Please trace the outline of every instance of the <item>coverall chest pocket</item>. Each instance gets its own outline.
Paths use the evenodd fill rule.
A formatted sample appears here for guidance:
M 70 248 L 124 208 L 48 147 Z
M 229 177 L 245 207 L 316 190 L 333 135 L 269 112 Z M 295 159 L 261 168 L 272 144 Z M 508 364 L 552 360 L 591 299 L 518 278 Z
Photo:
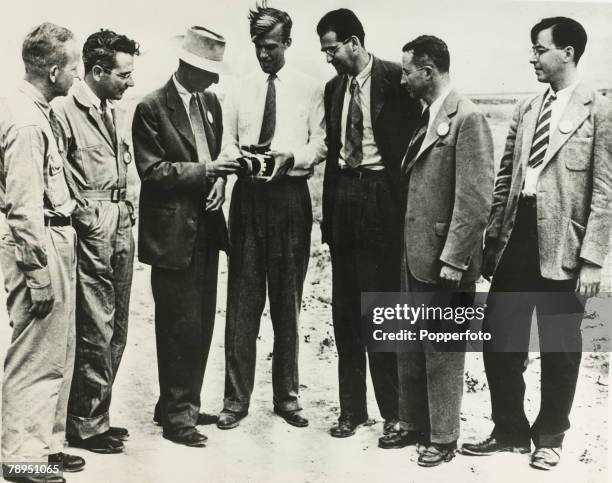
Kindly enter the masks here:
M 85 179 L 92 189 L 96 189 L 102 182 L 116 177 L 117 168 L 114 162 L 108 163 L 109 158 L 114 161 L 114 154 L 109 146 L 102 144 L 95 145 L 81 148 L 76 151 L 75 156 L 78 164 Z

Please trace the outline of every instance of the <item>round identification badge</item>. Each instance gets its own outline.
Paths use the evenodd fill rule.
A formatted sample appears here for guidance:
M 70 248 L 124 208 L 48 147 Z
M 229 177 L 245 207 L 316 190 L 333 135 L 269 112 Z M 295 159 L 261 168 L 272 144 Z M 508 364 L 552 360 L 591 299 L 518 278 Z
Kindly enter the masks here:
M 437 134 L 440 136 L 444 136 L 448 134 L 450 129 L 449 124 L 445 122 L 443 122 L 437 126 Z
M 572 129 L 572 125 L 571 122 L 567 121 L 562 121 L 559 125 L 559 130 L 564 134 L 570 133 Z
M 206 113 L 208 121 L 212 124 L 213 122 L 213 117 L 210 111 L 207 111 Z
M 130 152 L 126 150 L 123 154 L 123 160 L 125 164 L 127 164 L 131 163 L 132 159 L 131 153 Z

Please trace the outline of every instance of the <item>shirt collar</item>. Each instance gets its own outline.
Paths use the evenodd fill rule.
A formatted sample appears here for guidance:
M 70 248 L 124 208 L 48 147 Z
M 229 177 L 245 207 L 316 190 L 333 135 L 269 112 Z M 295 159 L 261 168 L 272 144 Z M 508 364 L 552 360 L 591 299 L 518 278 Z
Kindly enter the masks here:
M 180 83 L 176 77 L 175 73 L 172 78 L 175 86 L 178 92 L 179 96 L 183 102 L 186 107 L 187 105 L 187 111 L 191 100 L 192 94 Z
M 429 107 L 430 122 L 434 120 L 443 103 L 450 93 L 454 87 L 449 83 L 442 91 L 439 96 L 435 99 Z
M 84 79 L 81 82 L 83 90 L 86 95 L 88 99 L 94 107 L 100 111 L 102 102 L 87 83 Z M 107 105 L 112 108 L 113 106 L 112 101 L 107 100 Z
M 19 89 L 33 101 L 34 101 L 47 117 L 49 117 L 49 112 L 51 111 L 51 107 L 41 92 L 32 84 L 28 81 L 24 80 L 20 85 Z
M 581 82 L 579 77 L 575 82 L 568 86 L 560 90 L 555 93 L 557 100 L 565 101 L 569 99 L 577 86 Z M 553 92 L 551 87 L 546 91 L 545 99 L 549 97 Z
M 364 85 L 371 76 L 373 63 L 373 56 L 369 53 L 369 58 L 368 62 L 362 71 L 354 77 L 357 81 L 360 88 L 363 88 Z M 352 75 L 349 79 L 349 85 L 353 78 Z

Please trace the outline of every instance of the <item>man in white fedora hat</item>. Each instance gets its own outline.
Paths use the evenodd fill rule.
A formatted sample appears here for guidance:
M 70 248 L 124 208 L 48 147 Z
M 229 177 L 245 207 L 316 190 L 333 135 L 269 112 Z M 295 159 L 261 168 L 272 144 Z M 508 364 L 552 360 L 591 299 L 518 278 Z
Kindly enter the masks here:
M 152 266 L 151 283 L 155 306 L 155 323 L 160 394 L 154 419 L 163 425 L 163 438 L 189 446 L 204 446 L 207 438 L 196 430 L 196 425 L 216 422 L 216 417 L 200 413 L 200 393 L 214 326 L 218 261 L 218 251 L 227 249 L 227 230 L 221 207 L 224 201 L 225 183 L 224 175 L 234 173 L 239 165 L 235 160 L 215 161 L 220 151 L 222 132 L 221 106 L 215 94 L 204 90 L 219 80 L 219 74 L 227 70 L 223 58 L 225 41 L 223 37 L 203 27 L 193 26 L 184 35 L 174 39 L 180 60 L 178 69 L 166 85 L 146 96 L 137 106 L 133 123 L 134 159 L 141 179 L 138 256 L 140 261 Z

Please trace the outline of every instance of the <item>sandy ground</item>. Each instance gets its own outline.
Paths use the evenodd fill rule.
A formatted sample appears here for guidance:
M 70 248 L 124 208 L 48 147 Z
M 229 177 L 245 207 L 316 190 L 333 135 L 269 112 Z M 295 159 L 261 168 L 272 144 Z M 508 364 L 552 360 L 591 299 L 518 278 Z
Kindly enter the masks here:
M 271 364 L 273 334 L 267 308 L 262 321 L 258 351 L 256 383 L 249 415 L 236 430 L 223 431 L 211 426 L 199 428 L 209 437 L 207 448 L 189 448 L 171 443 L 161 438 L 161 429 L 152 422 L 152 414 L 158 391 L 153 316 L 153 304 L 149 281 L 149 267 L 137 263 L 134 276 L 128 344 L 116 382 L 111 412 L 113 425 L 128 427 L 131 435 L 123 455 L 100 455 L 76 449 L 67 450 L 87 458 L 87 469 L 80 474 L 66 474 L 68 481 L 77 483 L 136 482 L 313 482 L 334 481 L 375 482 L 398 478 L 403 481 L 530 482 L 550 481 L 609 482 L 608 416 L 609 412 L 608 385 L 609 353 L 584 353 L 572 417 L 572 427 L 567 435 L 560 467 L 554 472 L 547 473 L 529 468 L 527 455 L 504 454 L 485 458 L 458 456 L 451 462 L 429 470 L 417 466 L 414 446 L 398 450 L 383 450 L 376 447 L 383 425 L 369 384 L 369 414 L 377 423 L 359 429 L 353 438 L 334 439 L 327 432 L 338 416 L 337 365 L 331 318 L 331 273 L 328 250 L 320 245 L 320 230 L 315 223 L 309 270 L 305 286 L 301 324 L 300 369 L 302 405 L 311 425 L 301 430 L 290 426 L 272 413 Z M 467 353 L 461 442 L 487 436 L 491 429 L 489 395 L 480 354 Z M 203 409 L 209 412 L 222 409 L 224 377 L 223 343 L 225 318 L 226 261 L 223 255 L 220 265 L 216 326 L 202 393 Z M 539 354 L 533 353 L 526 373 L 527 385 L 526 409 L 532 422 L 539 407 Z M 497 161 L 502 148 L 512 106 L 486 107 L 496 143 Z M 582 328 L 605 327 L 609 337 L 611 312 L 609 299 L 596 307 L 590 306 L 586 312 L 598 311 L 598 317 L 585 321 Z M 4 303 L 4 294 L 0 293 L 0 357 L 4 357 L 10 334 Z M 320 171 L 310 183 L 316 220 L 320 215 Z M 131 173 L 131 190 L 134 197 L 138 190 L 136 173 Z M 609 292 L 612 263 L 607 263 Z
M 123 455 L 100 455 L 76 449 L 69 451 L 87 458 L 87 469 L 80 473 L 66 475 L 71 482 L 104 482 L 299 481 L 310 482 L 333 481 L 376 481 L 396 477 L 406 481 L 442 481 L 447 480 L 484 482 L 493 481 L 558 481 L 607 482 L 608 354 L 584 354 L 572 419 L 572 429 L 568 432 L 561 465 L 555 472 L 545 473 L 529 468 L 527 455 L 506 454 L 483 458 L 458 456 L 450 463 L 431 469 L 417 467 L 415 447 L 398 450 L 383 450 L 376 447 L 383 425 L 369 386 L 370 417 L 377 423 L 360 429 L 354 437 L 341 440 L 329 437 L 328 430 L 338 416 L 336 361 L 329 301 L 331 296 L 329 259 L 326 250 L 315 250 L 307 279 L 301 321 L 301 398 L 311 426 L 304 429 L 293 428 L 272 413 L 271 372 L 272 329 L 267 310 L 264 315 L 260 337 L 256 383 L 249 415 L 238 428 L 223 432 L 214 426 L 200 427 L 209 438 L 207 448 L 186 448 L 161 439 L 161 429 L 152 422 L 152 412 L 158 390 L 157 381 L 152 302 L 148 267 L 137 264 L 133 289 L 128 347 L 116 382 L 112 410 L 112 424 L 129 427 L 131 435 Z M 476 439 L 490 432 L 489 397 L 480 354 L 469 353 L 467 358 L 462 420 L 462 441 Z M 217 412 L 222 406 L 224 368 L 223 345 L 225 305 L 226 264 L 224 259 L 220 267 L 219 296 L 215 332 L 202 394 L 204 410 Z M 529 417 L 533 421 L 539 406 L 539 354 L 534 354 L 527 372 L 528 396 L 526 402 Z M 10 335 L 3 311 L 1 319 L 0 347 L 3 355 Z M 315 228 L 313 238 L 320 236 Z

